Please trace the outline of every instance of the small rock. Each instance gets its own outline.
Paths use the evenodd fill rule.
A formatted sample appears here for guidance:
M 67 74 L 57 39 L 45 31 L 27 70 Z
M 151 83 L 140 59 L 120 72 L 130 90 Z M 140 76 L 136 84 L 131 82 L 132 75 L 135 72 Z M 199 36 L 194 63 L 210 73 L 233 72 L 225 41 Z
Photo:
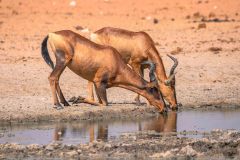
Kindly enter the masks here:
M 208 16 L 210 18 L 216 17 L 216 16 L 214 12 L 210 12 Z
M 169 151 L 165 151 L 167 152 L 157 153 L 156 153 L 149 157 L 154 158 L 167 157 L 171 155 L 171 152 Z
M 187 147 L 183 147 L 180 151 L 180 153 L 185 154 L 183 155 L 193 156 L 197 155 L 197 152 L 189 145 L 185 146 Z
M 83 152 L 81 151 L 83 150 L 79 149 L 77 150 L 78 154 L 81 154 Z
M 65 154 L 70 157 L 74 157 L 78 155 L 78 152 L 76 151 L 70 151 Z
M 37 144 L 30 144 L 32 145 L 28 145 L 27 148 L 30 150 L 36 150 L 41 148 L 41 146 Z
M 73 0 L 69 3 L 70 6 L 75 7 L 76 6 L 76 2 L 77 1 Z
M 111 144 L 106 144 L 105 143 L 104 148 L 111 148 L 112 147 Z
M 183 49 L 179 47 L 178 46 L 175 50 L 171 51 L 171 54 L 174 55 L 178 54 L 183 51 Z
M 26 146 L 17 144 L 13 144 L 12 148 L 19 151 L 22 151 L 26 149 Z
M 60 152 L 59 155 L 60 157 L 64 157 L 65 155 L 65 153 L 64 152 Z
M 198 25 L 198 29 L 201 29 L 206 28 L 206 24 L 205 23 L 201 23 Z
M 191 17 L 192 16 L 188 15 L 187 14 L 186 19 L 190 19 Z
M 193 18 L 198 19 L 198 18 L 202 18 L 202 16 L 199 12 L 195 12 L 193 15 Z
M 52 152 L 48 152 L 46 155 L 50 157 L 54 154 Z
M 50 145 L 47 145 L 45 149 L 49 151 L 53 151 L 54 150 L 54 146 L 53 148 L 52 144 L 48 144 Z
M 84 28 L 83 27 L 78 25 L 78 26 L 75 27 L 76 30 L 83 30 Z
M 154 18 L 153 21 L 154 24 L 156 24 L 160 21 L 158 19 Z
M 215 53 L 219 53 L 217 52 L 222 51 L 222 48 L 221 47 L 211 47 L 207 50 L 214 52 Z
M 150 16 L 145 17 L 146 20 L 151 20 L 153 18 Z
M 43 155 L 44 151 L 43 150 L 39 150 L 41 151 L 37 152 L 38 155 Z
M 12 15 L 18 15 L 19 13 L 15 10 L 13 10 L 12 13 Z

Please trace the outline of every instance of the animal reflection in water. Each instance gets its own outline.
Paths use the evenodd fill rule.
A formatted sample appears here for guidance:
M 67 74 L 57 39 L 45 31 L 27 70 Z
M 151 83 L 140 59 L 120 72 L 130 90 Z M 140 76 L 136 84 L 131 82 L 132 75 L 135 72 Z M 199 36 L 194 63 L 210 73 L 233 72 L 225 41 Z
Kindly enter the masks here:
M 106 124 L 97 124 L 92 123 L 88 124 L 75 124 L 68 127 L 65 125 L 57 125 L 54 132 L 54 141 L 61 141 L 66 135 L 67 130 L 70 130 L 71 134 L 75 137 L 80 136 L 84 136 L 87 134 L 89 134 L 89 142 L 93 142 L 94 140 L 98 140 L 107 141 L 108 139 L 108 125 Z M 97 131 L 95 134 L 95 130 Z M 95 136 L 96 134 L 96 138 Z
M 153 130 L 157 132 L 176 132 L 177 115 L 177 113 L 175 112 L 170 112 L 165 116 L 161 115 L 157 118 L 149 122 L 144 123 L 143 126 L 140 122 L 139 127 L 139 131 L 144 130 Z
M 59 141 L 63 140 L 66 136 L 66 132 L 70 132 L 72 136 L 77 137 L 89 137 L 89 142 L 93 142 L 94 140 L 98 140 L 107 141 L 109 137 L 109 130 L 111 127 L 111 122 L 107 123 L 105 122 L 95 123 L 91 122 L 93 123 L 81 123 L 71 124 L 70 126 L 64 125 L 57 125 L 54 132 L 54 139 L 55 141 Z M 170 112 L 166 115 L 159 115 L 159 117 L 150 120 L 139 122 L 134 122 L 136 129 L 135 131 L 153 130 L 157 132 L 176 132 L 177 114 L 176 112 Z M 133 123 L 132 122 L 128 122 L 126 123 L 118 123 L 122 126 L 124 125 L 125 130 L 122 132 L 130 132 L 125 128 L 131 128 Z M 127 125 L 130 124 L 129 126 Z

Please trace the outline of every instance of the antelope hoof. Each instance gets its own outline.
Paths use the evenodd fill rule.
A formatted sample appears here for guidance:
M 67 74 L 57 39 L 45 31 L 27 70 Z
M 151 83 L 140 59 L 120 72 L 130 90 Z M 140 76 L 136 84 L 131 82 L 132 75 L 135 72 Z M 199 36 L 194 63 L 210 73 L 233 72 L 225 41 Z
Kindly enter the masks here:
M 165 116 L 166 116 L 168 112 L 167 108 L 162 108 L 164 109 L 160 110 L 160 113 L 164 115 Z
M 177 111 L 178 110 L 178 106 L 174 107 L 172 107 L 171 110 L 173 111 Z
M 73 100 L 72 103 L 72 104 L 85 103 L 85 101 L 86 99 L 80 96 L 79 96 Z
M 63 108 L 61 104 L 55 104 L 53 108 L 58 109 L 56 110 L 60 110 L 64 108 L 64 106 Z
M 100 103 L 99 106 L 104 108 L 108 106 L 108 104 L 106 103 Z
M 61 103 L 65 106 L 70 106 L 70 104 L 66 101 Z

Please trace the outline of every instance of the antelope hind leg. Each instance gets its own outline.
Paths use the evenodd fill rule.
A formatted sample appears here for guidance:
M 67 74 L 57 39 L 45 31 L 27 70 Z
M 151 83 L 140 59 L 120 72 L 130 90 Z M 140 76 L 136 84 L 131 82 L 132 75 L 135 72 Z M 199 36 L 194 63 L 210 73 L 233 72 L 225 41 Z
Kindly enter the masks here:
M 49 77 L 49 80 L 52 92 L 54 104 L 54 108 L 59 109 L 63 109 L 62 105 L 59 102 L 57 95 L 58 94 L 61 101 L 62 103 L 63 101 L 64 105 L 69 105 L 65 99 L 59 85 L 59 80 L 60 76 L 65 68 L 69 61 L 68 59 L 68 62 L 65 58 L 64 52 L 60 51 L 56 51 L 58 52 L 55 52 L 56 60 L 56 65 L 53 70 Z
M 70 106 L 68 102 L 66 100 L 63 94 L 59 85 L 59 84 L 58 82 L 57 88 L 57 92 L 60 99 L 60 102 L 65 106 Z
M 59 77 L 62 72 L 61 70 L 62 70 L 65 68 L 61 69 L 63 67 L 56 65 L 49 77 L 49 81 L 52 93 L 54 105 L 54 108 L 58 109 L 62 109 L 63 108 L 61 104 L 59 102 L 57 95 L 57 87 L 59 84 L 58 85 L 59 81 Z

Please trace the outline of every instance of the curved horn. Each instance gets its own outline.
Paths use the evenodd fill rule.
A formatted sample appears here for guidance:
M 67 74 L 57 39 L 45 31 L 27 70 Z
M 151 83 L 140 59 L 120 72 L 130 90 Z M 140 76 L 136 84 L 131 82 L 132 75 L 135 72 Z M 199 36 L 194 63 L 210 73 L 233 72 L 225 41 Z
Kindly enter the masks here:
M 169 79 L 165 80 L 165 83 L 164 81 L 165 85 L 169 86 L 171 83 L 171 82 L 175 77 L 176 72 L 174 73 L 167 78 Z
M 149 68 L 150 71 L 149 72 L 150 82 L 156 81 L 156 78 L 154 73 L 156 68 L 156 65 L 151 61 L 145 61 L 140 64 L 142 65 L 149 65 L 150 69 Z
M 173 57 L 168 54 L 166 55 L 174 61 L 174 63 L 170 71 L 169 77 L 169 79 L 171 75 L 174 74 L 174 70 L 175 70 L 178 64 L 178 60 L 177 59 Z

